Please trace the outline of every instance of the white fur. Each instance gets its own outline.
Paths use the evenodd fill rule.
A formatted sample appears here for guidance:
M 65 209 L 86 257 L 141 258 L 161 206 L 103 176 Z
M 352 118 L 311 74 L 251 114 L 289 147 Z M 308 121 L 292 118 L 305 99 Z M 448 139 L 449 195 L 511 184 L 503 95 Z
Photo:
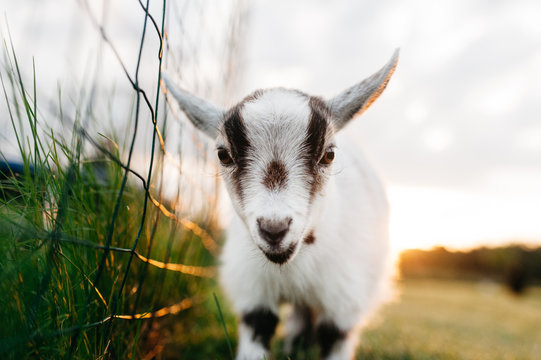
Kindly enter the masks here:
M 253 330 L 243 324 L 240 324 L 239 329 L 239 346 L 237 352 L 237 359 L 240 360 L 265 359 L 268 358 L 268 353 L 264 346 L 258 342 L 252 341 Z
M 340 134 L 336 134 L 355 114 L 364 111 L 383 90 L 394 70 L 398 57 L 397 52 L 382 70 L 327 102 L 329 122 L 324 148 L 334 147 L 336 158 L 331 165 L 318 167 L 322 187 L 311 197 L 304 155 L 306 151 L 305 143 L 311 114 L 310 97 L 295 91 L 280 89 L 268 90 L 241 105 L 240 113 L 251 147 L 250 158 L 242 179 L 242 198 L 238 193 L 235 181 L 236 166 L 222 166 L 222 175 L 236 211 L 221 257 L 220 281 L 232 303 L 235 312 L 241 316 L 257 309 L 267 309 L 276 314 L 281 303 L 287 302 L 312 308 L 317 324 L 332 323 L 347 336 L 332 346 L 328 359 L 349 359 L 353 357 L 363 320 L 381 303 L 389 283 L 388 206 L 382 185 L 358 149 Z M 201 129 L 216 139 L 217 148 L 230 148 L 223 124 L 216 120 L 224 117 L 224 111 L 176 88 L 169 81 L 168 85 L 190 119 Z M 292 218 L 289 230 L 278 247 L 281 251 L 294 246 L 293 254 L 286 263 L 279 265 L 268 260 L 263 252 L 276 251 L 258 234 L 258 218 L 278 220 Z M 237 359 L 247 360 L 268 357 L 267 350 L 253 336 L 253 329 L 242 323 L 239 327 L 239 343 Z M 269 189 L 262 180 L 270 162 L 278 158 L 287 170 L 287 184 L 279 189 Z M 292 337 L 302 327 L 294 313 L 291 323 Z M 316 239 L 312 245 L 303 241 L 311 231 Z

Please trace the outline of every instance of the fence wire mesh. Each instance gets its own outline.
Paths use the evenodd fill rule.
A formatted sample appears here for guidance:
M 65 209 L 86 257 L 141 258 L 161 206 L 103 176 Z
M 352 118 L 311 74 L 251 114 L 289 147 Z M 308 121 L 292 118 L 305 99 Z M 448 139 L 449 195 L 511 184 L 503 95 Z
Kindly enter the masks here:
M 246 6 L 242 0 L 224 2 L 131 0 L 123 2 L 137 17 L 140 36 L 137 46 L 132 47 L 135 58 L 126 55 L 124 43 L 115 41 L 111 5 L 106 1 L 99 3 L 80 0 L 79 4 L 99 38 L 99 49 L 94 72 L 80 100 L 68 111 L 63 108 L 63 95 L 47 114 L 42 115 L 38 105 L 39 75 L 34 73 L 30 80 L 21 71 L 14 45 L 6 42 L 2 80 L 6 104 L 24 169 L 16 172 L 11 166 L 1 172 L 2 261 L 1 268 L 2 314 L 7 323 L 0 337 L 0 352 L 11 358 L 33 357 L 153 358 L 163 347 L 155 320 L 201 306 L 212 296 L 220 234 L 217 214 L 219 185 L 209 144 L 193 130 L 161 84 L 161 69 L 187 89 L 221 104 L 229 103 L 240 78 L 242 66 L 242 35 L 246 20 Z M 116 102 L 103 95 L 109 62 L 113 61 L 133 95 L 130 107 L 124 109 L 125 101 Z M 99 107 L 103 105 L 111 111 L 107 119 L 114 121 L 129 114 L 129 121 L 110 132 L 102 130 Z

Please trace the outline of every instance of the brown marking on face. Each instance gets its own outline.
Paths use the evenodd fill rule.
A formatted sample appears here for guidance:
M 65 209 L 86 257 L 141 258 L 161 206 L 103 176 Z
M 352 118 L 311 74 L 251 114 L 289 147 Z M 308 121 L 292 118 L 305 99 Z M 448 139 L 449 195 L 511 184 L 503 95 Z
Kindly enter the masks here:
M 272 191 L 276 191 L 280 189 L 285 187 L 287 183 L 288 172 L 285 166 L 281 161 L 277 160 L 272 160 L 269 164 L 265 172 L 263 183 L 266 188 Z
M 322 98 L 314 96 L 309 97 L 309 105 L 312 111 L 316 111 L 322 115 L 323 117 L 328 118 L 331 114 L 330 110 L 325 102 Z
M 309 101 L 311 112 L 308 127 L 306 131 L 306 138 L 303 145 L 305 149 L 306 153 L 304 154 L 305 164 L 307 170 L 309 186 L 310 186 L 310 195 L 311 199 L 321 190 L 322 184 L 321 174 L 319 170 L 319 161 L 323 153 L 329 124 L 327 120 L 328 116 L 328 109 L 323 101 L 319 98 L 315 97 L 311 97 Z
M 242 106 L 246 103 L 252 102 L 256 100 L 263 94 L 268 90 L 265 89 L 259 89 L 248 95 L 242 100 L 240 102 L 238 105 L 238 106 Z
M 309 231 L 311 232 L 304 238 L 304 243 L 309 245 L 314 244 L 316 239 L 315 238 L 313 231 Z
M 247 154 L 251 146 L 247 136 L 246 129 L 241 114 L 241 106 L 235 106 L 227 113 L 223 128 L 231 150 L 231 155 L 236 167 L 233 173 L 233 180 L 237 194 L 242 202 L 243 195 L 242 188 L 242 180 L 247 169 L 248 163 L 249 162 Z

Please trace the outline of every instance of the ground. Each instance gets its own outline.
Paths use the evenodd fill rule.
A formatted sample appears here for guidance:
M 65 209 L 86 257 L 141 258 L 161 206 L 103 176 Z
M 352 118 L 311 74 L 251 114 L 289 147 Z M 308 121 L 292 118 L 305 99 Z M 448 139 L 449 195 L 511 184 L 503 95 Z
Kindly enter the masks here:
M 378 318 L 365 331 L 358 358 L 393 359 L 538 359 L 541 352 L 541 288 L 530 288 L 524 296 L 518 297 L 510 293 L 503 286 L 486 281 L 482 282 L 449 281 L 442 280 L 409 280 L 400 283 L 401 296 L 399 301 L 386 307 Z

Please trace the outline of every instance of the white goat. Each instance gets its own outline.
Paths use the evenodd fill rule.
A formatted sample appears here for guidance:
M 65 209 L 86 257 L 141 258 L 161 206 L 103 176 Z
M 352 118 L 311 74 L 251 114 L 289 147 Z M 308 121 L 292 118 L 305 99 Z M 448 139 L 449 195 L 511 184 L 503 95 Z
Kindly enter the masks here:
M 320 345 L 322 357 L 326 359 L 351 359 L 354 354 L 362 321 L 381 302 L 388 279 L 388 205 L 381 183 L 358 151 L 337 134 L 351 119 L 365 110 L 384 90 L 396 66 L 398 59 L 398 49 L 387 64 L 378 72 L 327 101 L 298 91 L 278 88 L 257 91 L 226 111 L 178 88 L 164 76 L 166 86 L 194 125 L 215 140 L 223 178 L 236 211 L 221 258 L 220 280 L 240 319 L 237 359 L 260 359 L 268 357 L 269 343 L 278 322 L 278 307 L 282 302 L 292 303 L 294 311 L 287 323 L 286 347 L 291 350 L 301 341 L 308 342 L 312 333 Z

